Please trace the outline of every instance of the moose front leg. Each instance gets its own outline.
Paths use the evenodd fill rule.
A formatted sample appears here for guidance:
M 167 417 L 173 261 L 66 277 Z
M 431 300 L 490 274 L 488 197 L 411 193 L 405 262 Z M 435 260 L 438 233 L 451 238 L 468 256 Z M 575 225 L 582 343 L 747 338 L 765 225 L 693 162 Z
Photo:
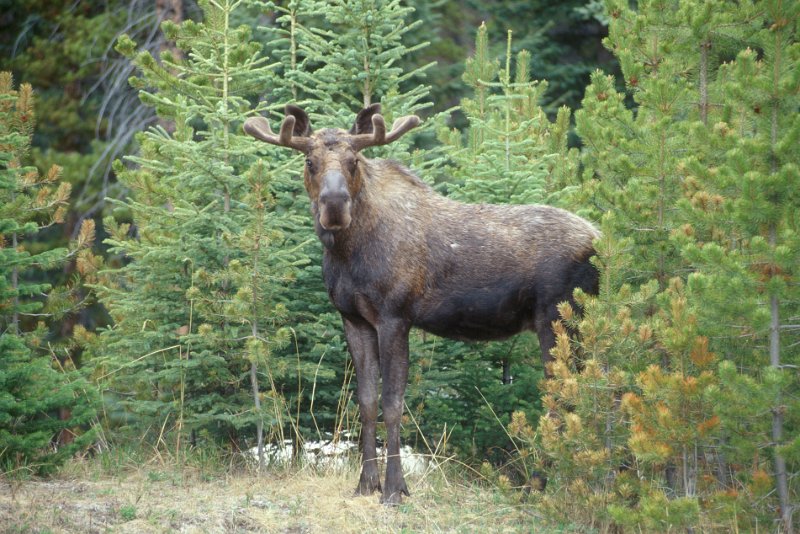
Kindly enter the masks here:
M 378 333 L 382 382 L 382 398 L 383 416 L 387 431 L 387 459 L 386 478 L 380 503 L 393 505 L 402 503 L 402 494 L 410 495 L 403 474 L 400 456 L 400 424 L 403 411 L 405 387 L 407 383 L 409 362 L 408 345 L 409 325 L 400 320 L 387 321 L 378 328 Z
M 357 394 L 362 425 L 360 442 L 362 451 L 362 469 L 358 486 L 354 492 L 358 495 L 370 495 L 376 490 L 380 491 L 381 487 L 376 455 L 376 425 L 378 413 L 378 389 L 379 377 L 378 344 L 377 334 L 373 327 L 364 321 L 351 321 L 345 318 L 343 322 L 349 349 L 356 370 L 357 388 Z

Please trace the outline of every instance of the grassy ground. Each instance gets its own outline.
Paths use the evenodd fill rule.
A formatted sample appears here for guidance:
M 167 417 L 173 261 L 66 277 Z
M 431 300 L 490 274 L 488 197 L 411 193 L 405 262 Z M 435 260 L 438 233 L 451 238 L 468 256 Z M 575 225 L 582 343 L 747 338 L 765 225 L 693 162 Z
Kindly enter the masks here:
M 188 467 L 178 470 L 166 463 L 153 460 L 119 466 L 108 458 L 72 462 L 56 477 L 44 480 L 0 479 L 0 532 L 98 533 L 103 532 L 138 533 L 174 532 L 189 533 L 273 532 L 278 533 L 422 532 L 545 532 L 529 505 L 521 504 L 518 493 L 504 494 L 495 488 L 465 480 L 439 469 L 408 479 L 412 494 L 402 506 L 391 508 L 379 505 L 378 496 L 352 497 L 358 474 L 357 466 L 337 471 L 316 472 L 310 468 L 272 472 L 260 476 L 241 468 L 211 469 Z

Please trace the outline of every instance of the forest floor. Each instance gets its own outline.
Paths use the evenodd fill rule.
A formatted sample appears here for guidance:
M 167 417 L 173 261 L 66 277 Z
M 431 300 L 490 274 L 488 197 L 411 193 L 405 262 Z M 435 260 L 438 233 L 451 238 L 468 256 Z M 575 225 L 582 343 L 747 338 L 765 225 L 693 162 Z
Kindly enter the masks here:
M 356 466 L 345 470 L 321 472 L 310 468 L 279 471 L 257 476 L 245 469 L 231 470 L 209 474 L 203 470 L 142 465 L 100 470 L 78 459 L 53 478 L 19 480 L 0 478 L 0 533 L 154 533 L 169 532 L 192 533 L 248 533 L 253 532 L 286 533 L 413 532 L 529 532 L 548 531 L 536 516 L 532 505 L 521 504 L 519 492 L 504 494 L 496 488 L 472 482 L 457 481 L 440 471 L 407 478 L 412 494 L 401 506 L 387 507 L 379 504 L 379 496 L 353 497 L 359 474 Z

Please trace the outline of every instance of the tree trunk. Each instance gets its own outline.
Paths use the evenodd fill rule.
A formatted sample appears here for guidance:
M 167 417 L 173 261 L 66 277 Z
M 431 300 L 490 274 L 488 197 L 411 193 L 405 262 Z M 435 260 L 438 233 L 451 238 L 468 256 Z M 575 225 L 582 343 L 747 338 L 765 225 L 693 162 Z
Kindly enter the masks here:
M 788 479 L 785 459 L 778 449 L 782 444 L 784 406 L 782 400 L 782 395 L 779 390 L 772 411 L 772 427 L 771 432 L 774 449 L 774 462 L 777 491 L 779 501 L 781 522 L 783 531 L 789 534 L 793 533 L 791 506 L 789 499 Z M 781 372 L 780 341 L 780 309 L 778 296 L 774 294 L 770 296 L 770 337 L 769 342 L 770 366 Z M 772 155 L 772 174 L 778 172 L 778 164 L 775 153 L 775 149 L 778 139 L 778 121 L 779 105 L 776 99 L 772 104 L 770 136 Z M 777 244 L 777 222 L 769 225 L 768 238 L 770 246 L 773 252 Z M 772 91 L 778 92 L 778 66 L 780 62 L 777 57 L 775 67 L 775 78 Z M 780 46 L 776 46 L 776 50 L 780 50 Z
M 708 88 L 708 83 L 707 79 L 708 71 L 708 53 L 711 46 L 711 42 L 707 40 L 700 43 L 700 59 L 699 82 L 700 101 L 699 103 L 701 119 L 704 125 L 708 125 L 708 111 L 709 107 Z
M 182 0 L 155 0 L 156 17 L 159 28 L 163 21 L 169 20 L 176 24 L 183 22 L 183 4 Z M 173 41 L 168 41 L 165 36 L 161 41 L 159 49 L 161 53 L 169 52 L 176 62 L 183 58 L 183 54 Z M 175 128 L 174 122 L 160 117 L 156 123 L 169 133 L 173 133 Z
M 155 2 L 157 21 L 159 25 L 164 21 L 169 20 L 177 24 L 183 23 L 183 4 L 182 0 L 156 0 Z M 176 59 L 182 58 L 182 54 L 179 49 L 175 46 L 175 43 L 164 39 L 161 45 L 161 52 L 167 51 L 171 52 Z
M 504 385 L 508 385 L 512 383 L 513 378 L 511 375 L 510 367 L 510 363 L 508 358 L 504 358 L 502 361 L 502 382 Z

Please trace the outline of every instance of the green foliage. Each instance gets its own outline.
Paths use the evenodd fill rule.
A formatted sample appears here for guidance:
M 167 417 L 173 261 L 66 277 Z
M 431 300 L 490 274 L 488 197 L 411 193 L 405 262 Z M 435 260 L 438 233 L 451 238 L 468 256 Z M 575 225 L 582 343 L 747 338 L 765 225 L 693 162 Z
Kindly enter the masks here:
M 582 334 L 579 342 L 560 341 L 554 380 L 548 382 L 545 402 L 551 416 L 540 420 L 541 452 L 557 469 L 555 492 L 542 500 L 552 515 L 584 524 L 658 531 L 691 527 L 751 530 L 777 516 L 786 524 L 796 488 L 789 482 L 798 468 L 795 451 L 797 379 L 783 367 L 797 365 L 797 348 L 785 318 L 797 316 L 797 300 L 792 283 L 798 254 L 795 210 L 796 156 L 797 110 L 797 8 L 770 2 L 759 12 L 750 4 L 719 2 L 687 3 L 639 2 L 635 11 L 624 2 L 607 2 L 612 21 L 607 45 L 620 60 L 627 92 L 616 91 L 613 78 L 596 72 L 575 119 L 584 144 L 584 177 L 568 195 L 614 215 L 606 218 L 597 258 L 602 271 L 600 296 L 583 301 L 585 316 L 575 324 Z M 569 365 L 571 356 L 583 359 L 582 371 Z M 757 43 L 762 56 L 747 47 Z
M 123 521 L 131 521 L 135 519 L 137 515 L 137 511 L 135 505 L 124 505 L 119 508 L 119 512 L 120 516 Z
M 296 217 L 285 211 L 293 190 L 285 161 L 257 162 L 255 145 L 240 129 L 253 99 L 273 74 L 248 26 L 230 27 L 233 4 L 202 3 L 205 21 L 164 26 L 186 58 L 164 52 L 160 62 L 147 53 L 137 53 L 128 38 L 120 39 L 119 50 L 132 56 L 143 75 L 132 83 L 141 88 L 141 100 L 155 108 L 163 123 L 139 136 L 141 154 L 128 159 L 135 167 L 116 166 L 120 180 L 133 192 L 129 200 L 116 203 L 121 220 L 109 217 L 104 221 L 112 252 L 122 254 L 131 261 L 119 269 L 105 271 L 97 291 L 116 324 L 100 334 L 93 348 L 95 368 L 119 397 L 119 405 L 135 414 L 134 429 L 149 425 L 176 430 L 177 445 L 184 431 L 216 440 L 234 439 L 239 429 L 265 425 L 280 433 L 285 406 L 274 381 L 295 375 L 286 365 L 267 365 L 274 350 L 285 348 L 291 340 L 287 325 L 290 284 L 296 268 L 308 262 L 304 247 L 306 239 L 295 240 Z
M 39 474 L 51 472 L 78 451 L 85 449 L 95 438 L 94 431 L 81 431 L 72 442 L 53 444 L 56 438 L 79 431 L 79 427 L 87 427 L 96 416 L 97 398 L 87 381 L 74 370 L 54 369 L 52 356 L 46 353 L 38 355 L 25 344 L 25 339 L 5 332 L 0 338 L 0 347 L 3 357 L 0 361 L 0 468 L 4 472 L 27 470 Z
M 429 89 L 421 84 L 402 92 L 398 90 L 399 83 L 413 76 L 418 76 L 431 65 L 404 72 L 398 61 L 427 44 L 422 42 L 410 48 L 403 43 L 404 36 L 422 23 L 421 21 L 407 22 L 413 9 L 396 0 L 360 0 L 353 2 L 306 2 L 307 13 L 323 17 L 324 23 L 317 27 L 300 25 L 299 30 L 300 54 L 306 70 L 313 71 L 313 83 L 304 87 L 321 106 L 320 112 L 329 117 L 348 117 L 354 109 L 360 109 L 380 100 L 386 111 L 404 114 L 413 113 L 424 106 L 418 102 L 426 97 Z
M 462 99 L 461 108 L 470 124 L 465 132 L 466 142 L 462 143 L 462 133 L 456 130 L 441 130 L 439 136 L 452 163 L 450 171 L 453 180 L 446 185 L 451 197 L 470 202 L 505 203 L 518 204 L 543 202 L 576 170 L 577 152 L 568 150 L 566 144 L 570 114 L 567 108 L 560 109 L 556 122 L 552 123 L 539 105 L 548 83 L 531 81 L 528 66 L 531 54 L 523 49 L 517 56 L 513 75 L 511 65 L 512 38 L 508 33 L 505 66 L 501 69 L 498 61 L 490 57 L 487 28 L 483 24 L 477 32 L 475 55 L 467 60 L 464 81 L 473 91 L 475 97 Z
M 413 420 L 407 440 L 423 451 L 440 444 L 465 459 L 477 464 L 486 459 L 497 465 L 513 463 L 514 455 L 513 444 L 502 428 L 509 423 L 512 411 L 521 411 L 535 418 L 541 410 L 539 399 L 535 392 L 542 375 L 541 370 L 535 365 L 538 360 L 538 347 L 534 336 L 526 334 L 507 342 L 481 343 L 464 343 L 428 336 L 411 336 L 411 351 L 416 357 L 412 363 L 406 402 Z M 503 361 L 508 361 L 512 382 L 503 384 Z
M 601 41 L 606 34 L 606 23 L 595 0 L 569 0 L 558 2 L 535 0 L 495 0 L 490 3 L 478 0 L 454 1 L 413 1 L 406 2 L 416 9 L 414 17 L 424 23 L 411 33 L 412 42 L 430 41 L 430 45 L 404 61 L 405 71 L 435 59 L 438 65 L 428 73 L 434 109 L 440 111 L 457 104 L 469 89 L 458 81 L 464 70 L 463 58 L 474 51 L 474 28 L 485 22 L 492 55 L 505 56 L 507 31 L 511 30 L 515 37 L 512 52 L 514 56 L 523 48 L 531 51 L 527 67 L 533 79 L 549 81 L 549 90 L 543 93 L 541 104 L 551 118 L 557 114 L 559 107 L 578 108 L 591 72 L 599 67 L 611 72 L 617 70 L 616 59 L 602 50 Z M 453 120 L 460 127 L 464 126 L 458 114 Z
M 421 83 L 432 67 L 432 63 L 403 70 L 402 64 L 429 43 L 424 42 L 408 45 L 409 36 L 419 28 L 421 21 L 410 21 L 414 9 L 396 0 L 361 0 L 357 2 L 302 0 L 275 9 L 280 13 L 275 28 L 266 28 L 268 53 L 280 61 L 279 73 L 282 79 L 269 99 L 276 103 L 298 102 L 303 104 L 316 127 L 337 127 L 349 129 L 355 112 L 379 101 L 388 124 L 398 117 L 418 113 L 430 107 L 429 97 L 430 87 Z M 392 144 L 372 149 L 371 155 L 382 157 L 407 154 L 412 138 L 408 136 Z M 432 130 L 441 118 L 431 116 L 416 133 Z
M 749 403 L 736 414 L 726 409 L 724 422 L 727 440 L 738 445 L 725 453 L 734 461 L 743 457 L 750 448 L 742 444 L 742 430 L 769 452 L 765 460 L 736 475 L 739 481 L 757 492 L 757 480 L 772 471 L 782 529 L 790 530 L 792 502 L 796 501 L 800 487 L 791 481 L 800 466 L 798 430 L 800 406 L 796 399 L 800 384 L 795 370 L 800 361 L 794 317 L 800 312 L 796 281 L 800 250 L 796 210 L 798 204 L 797 187 L 799 177 L 797 140 L 800 133 L 798 115 L 800 79 L 797 72 L 800 50 L 797 33 L 800 9 L 796 5 L 770 1 L 763 5 L 762 22 L 750 36 L 750 44 L 762 53 L 747 47 L 739 51 L 733 60 L 720 67 L 718 77 L 724 105 L 708 113 L 708 127 L 695 126 L 696 133 L 707 142 L 707 150 L 699 151 L 687 161 L 687 173 L 693 181 L 690 211 L 698 239 L 685 245 L 684 253 L 701 267 L 689 280 L 699 303 L 710 297 L 722 305 L 701 308 L 701 323 L 717 336 L 716 348 L 731 358 L 748 377 L 735 377 L 728 366 L 720 370 L 724 378 L 717 399 L 724 406 L 736 405 L 743 387 L 750 387 Z M 720 331 L 720 324 L 728 325 L 728 332 Z
M 89 423 L 95 413 L 94 397 L 85 380 L 71 368 L 57 370 L 52 366 L 60 364 L 48 340 L 46 318 L 63 315 L 79 306 L 76 297 L 68 288 L 53 288 L 44 278 L 48 269 L 63 265 L 70 257 L 91 244 L 89 237 L 72 245 L 72 249 L 38 249 L 34 236 L 51 225 L 61 223 L 70 190 L 69 184 L 60 181 L 60 168 L 54 166 L 47 174 L 40 176 L 36 169 L 26 165 L 35 124 L 32 87 L 26 83 L 15 91 L 10 73 L 3 71 L 0 75 L 0 355 L 0 466 L 5 470 L 29 469 L 36 472 L 49 472 L 92 440 L 94 434 L 87 432 L 70 443 L 54 449 L 51 443 L 59 434 Z
M 653 1 L 561 2 L 401 2 L 397 0 L 244 2 L 206 0 L 183 23 L 165 22 L 160 29 L 176 46 L 157 56 L 141 49 L 142 25 L 129 21 L 123 3 L 66 9 L 36 1 L 24 7 L 42 13 L 21 23 L 22 3 L 13 1 L 9 16 L 23 30 L 0 41 L 13 66 L 42 89 L 40 113 L 48 118 L 30 151 L 33 127 L 29 86 L 13 92 L 10 78 L 2 77 L 0 134 L 0 455 L 4 468 L 49 469 L 91 438 L 91 432 L 53 454 L 48 446 L 55 434 L 92 418 L 91 390 L 70 367 L 84 350 L 105 393 L 111 441 L 145 433 L 154 443 L 174 442 L 178 459 L 186 441 L 248 445 L 253 435 L 306 437 L 356 427 L 350 367 L 340 323 L 321 284 L 320 246 L 314 237 L 298 157 L 242 136 L 241 125 L 251 109 L 275 121 L 290 101 L 310 110 L 314 127 L 349 127 L 356 110 L 379 101 L 387 118 L 461 105 L 453 119 L 464 131 L 445 129 L 442 114 L 425 119 L 421 133 L 370 153 L 408 161 L 412 141 L 426 147 L 437 135 L 443 146 L 412 153 L 411 164 L 454 198 L 471 202 L 556 204 L 603 223 L 595 260 L 603 275 L 598 297 L 577 296 L 584 315 L 564 306 L 552 379 L 543 382 L 545 416 L 540 419 L 538 349 L 531 335 L 496 344 L 465 344 L 414 333 L 405 433 L 419 448 L 444 446 L 462 459 L 503 464 L 519 481 L 544 468 L 551 482 L 536 503 L 549 519 L 584 530 L 755 530 L 797 515 L 800 430 L 797 266 L 800 262 L 797 209 L 800 60 L 797 2 Z M 129 82 L 160 121 L 138 137 L 140 151 L 115 167 L 129 199 L 114 202 L 104 227 L 112 254 L 107 266 L 93 252 L 94 226 L 88 221 L 64 238 L 47 228 L 97 212 L 108 185 L 93 178 L 101 151 L 122 149 L 91 141 L 114 125 L 96 119 L 110 83 L 96 58 L 122 24 L 129 24 L 133 37 L 118 38 L 116 49 L 140 70 Z M 55 333 L 70 331 L 75 310 L 84 305 L 78 278 L 91 282 L 115 323 L 97 336 L 78 326 L 73 337 L 57 341 Z M 583 152 L 567 149 L 571 114 L 563 101 L 575 108 L 589 72 L 603 57 L 592 44 L 609 24 L 606 46 L 621 67 L 621 77 L 595 72 L 574 117 Z M 473 56 L 461 67 L 473 27 L 482 19 Z M 70 183 L 79 191 L 75 218 L 66 210 Z M 52 284 L 68 257 L 69 284 Z M 507 491 L 509 478 L 492 475 L 489 463 L 480 469 Z M 40 174 L 28 162 L 45 168 L 55 160 L 66 165 Z M 72 413 L 65 421 L 54 417 L 62 409 Z M 67 320 L 61 329 L 43 319 Z M 451 62 L 431 68 L 432 58 Z

